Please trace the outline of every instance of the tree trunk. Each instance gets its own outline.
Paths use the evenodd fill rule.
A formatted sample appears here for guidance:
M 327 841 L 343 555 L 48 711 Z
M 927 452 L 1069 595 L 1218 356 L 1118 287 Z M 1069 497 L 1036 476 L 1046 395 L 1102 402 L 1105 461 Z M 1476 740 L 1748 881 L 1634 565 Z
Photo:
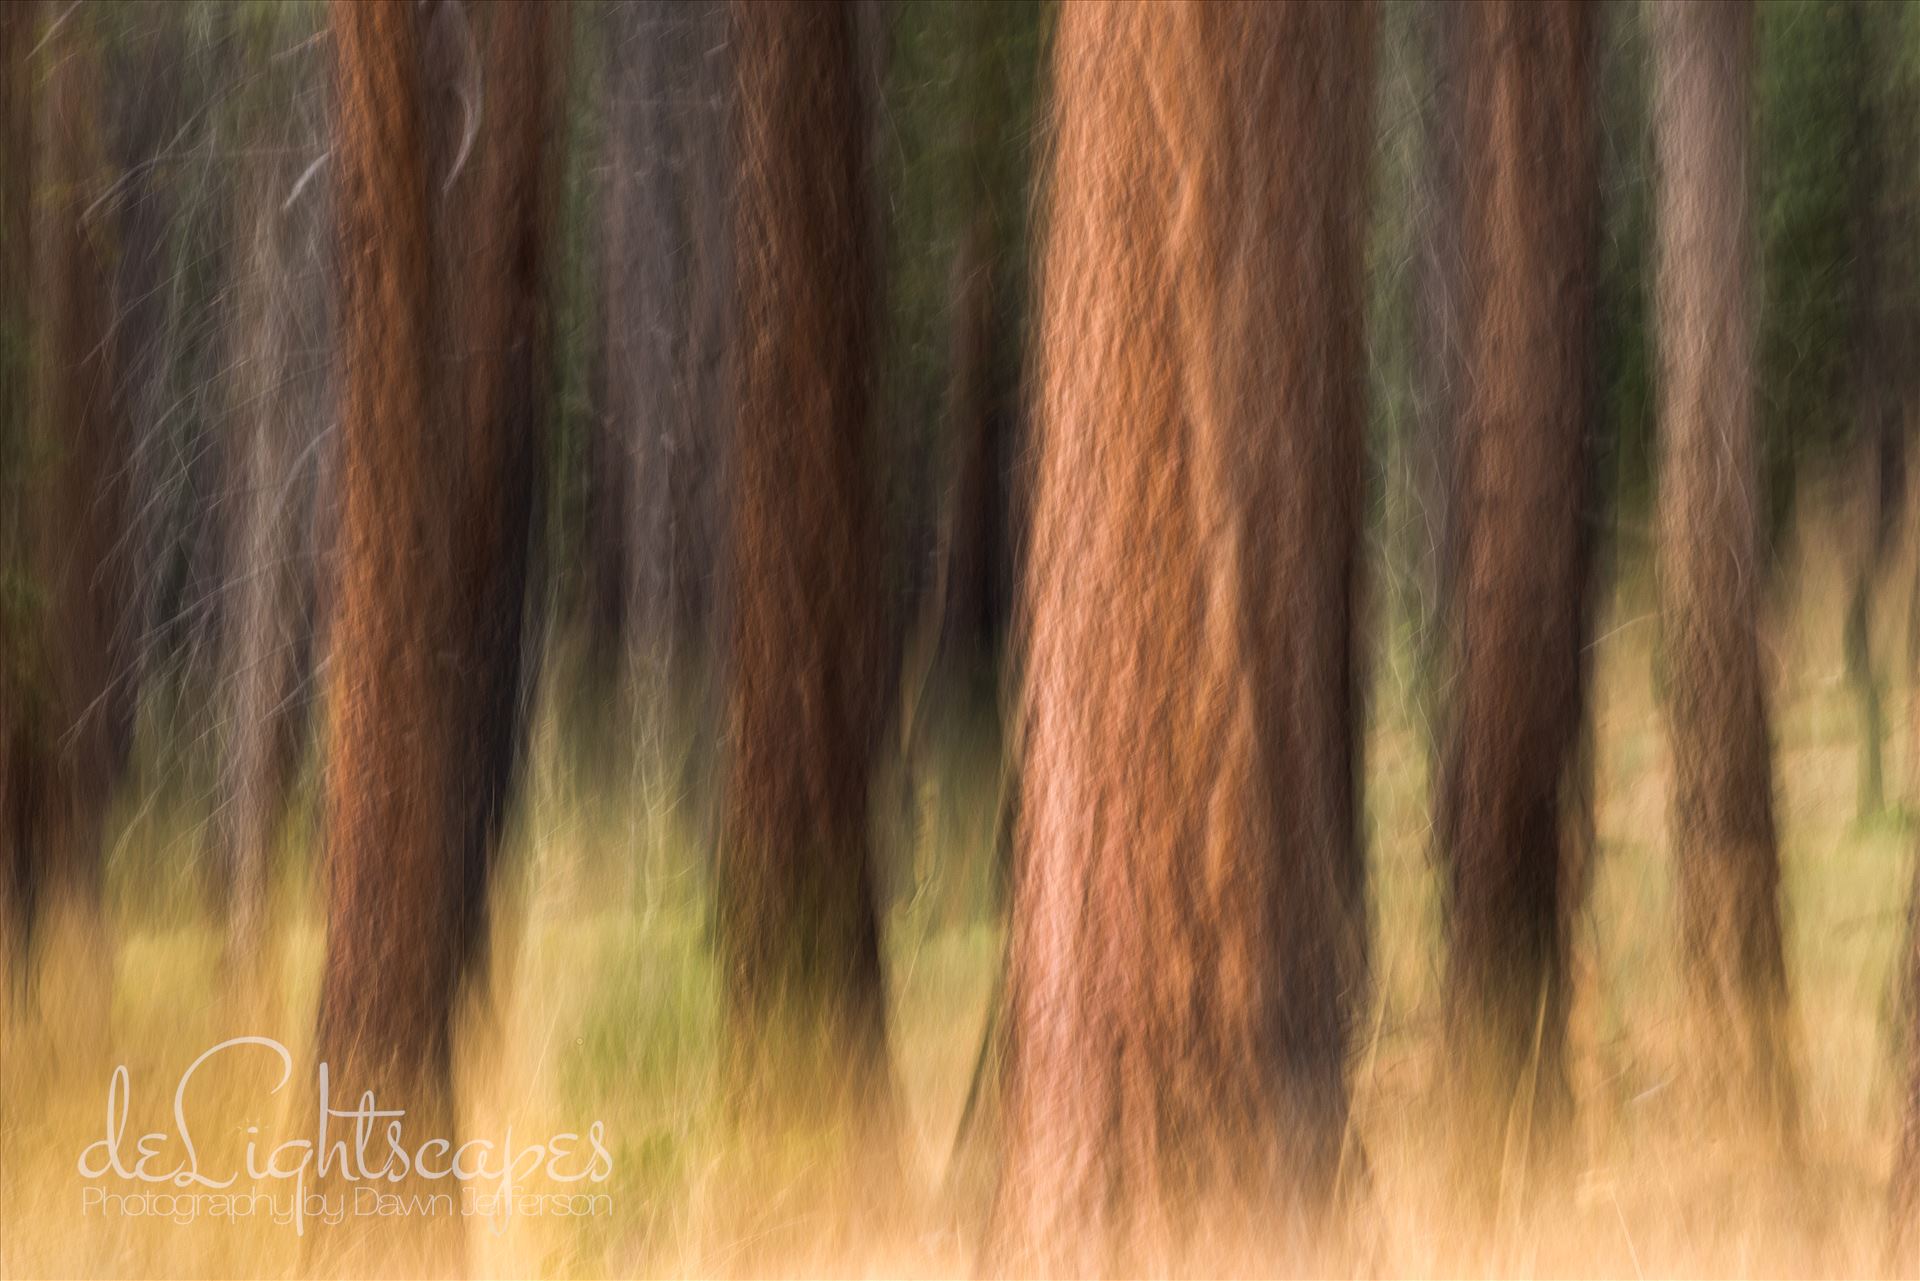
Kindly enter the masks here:
M 1567 1019 L 1566 935 L 1572 853 L 1566 808 L 1584 712 L 1591 532 L 1588 517 L 1598 198 L 1594 86 L 1596 11 L 1581 2 L 1488 0 L 1462 9 L 1466 86 L 1463 153 L 1466 388 L 1456 445 L 1458 570 L 1452 688 L 1436 815 L 1442 864 L 1448 876 L 1447 1061 L 1462 1102 L 1476 1106 L 1462 1132 L 1499 1144 L 1506 1123 L 1524 1135 L 1547 1127 L 1566 1099 L 1561 1060 Z M 1503 1120 L 1478 1115 L 1478 1105 L 1496 1106 Z
M 1673 835 L 1678 871 L 1683 950 L 1705 1025 L 1702 1043 L 1729 1076 L 1720 1086 L 1739 1086 L 1742 1108 L 1757 1107 L 1777 1123 L 1790 1118 L 1792 1089 L 1782 1038 L 1786 1001 L 1768 712 L 1758 635 L 1761 564 L 1760 483 L 1754 410 L 1749 141 L 1752 8 L 1743 0 L 1657 5 L 1653 17 L 1658 78 L 1655 120 L 1661 262 L 1657 281 L 1663 440 L 1658 497 L 1659 573 L 1673 774 Z
M 35 140 L 30 53 L 36 40 L 37 4 L 19 3 L 0 8 L 0 179 L 0 580 L 26 580 L 30 567 L 29 527 L 24 507 L 31 489 L 26 471 L 31 454 L 30 409 L 33 237 L 32 182 Z M 11 592 L 0 597 L 0 728 L 0 1014 L 11 997 L 26 945 L 32 900 L 30 801 L 35 788 L 30 776 L 37 757 L 31 734 L 29 656 L 34 652 L 33 619 L 28 605 Z
M 227 595 L 219 688 L 223 734 L 219 789 L 222 893 L 228 928 L 228 963 L 236 977 L 253 972 L 264 942 L 272 857 L 307 731 L 308 689 L 314 641 L 315 496 L 322 428 L 331 411 L 328 376 L 310 357 L 326 347 L 329 321 L 326 176 L 312 175 L 298 188 L 313 141 L 296 96 L 307 84 L 268 79 L 247 104 L 262 122 L 236 201 L 235 225 L 242 240 L 235 264 L 238 321 L 232 326 L 228 382 L 230 520 L 226 556 Z M 263 59 L 278 51 L 263 42 L 253 48 Z
M 996 273 L 991 225 L 984 208 L 969 221 L 953 264 L 949 301 L 949 360 L 944 451 L 946 492 L 942 504 L 935 579 L 939 617 L 939 647 L 944 676 L 972 695 L 992 669 L 1003 611 L 999 595 L 1003 515 L 1001 413 L 993 395 Z
M 615 356 L 609 373 L 608 407 L 614 434 L 625 442 L 630 581 L 626 588 L 635 644 L 648 651 L 645 661 L 668 671 L 678 664 L 677 648 L 700 636 L 712 556 L 711 472 L 719 407 L 718 383 L 725 303 L 728 228 L 724 184 L 724 90 L 716 74 L 714 46 L 725 46 L 719 6 L 705 2 L 675 5 L 620 3 L 613 11 L 609 168 L 604 229 L 609 262 L 605 344 Z
M 132 723 L 132 624 L 127 553 L 129 431 L 123 401 L 111 296 L 112 217 L 88 215 L 109 182 L 97 112 L 103 96 L 97 38 L 91 15 L 80 13 L 43 37 L 46 78 L 32 173 L 44 180 L 31 253 L 30 489 L 22 495 L 32 573 L 42 592 L 24 626 L 26 645 L 9 659 L 21 683 L 24 734 L 14 739 L 22 751 L 15 880 L 19 943 L 55 910 L 76 912 L 84 929 L 96 924 L 103 884 L 103 835 L 106 807 L 127 763 Z
M 1024 603 L 1028 652 L 1008 995 L 1011 1021 L 1003 1165 L 986 1243 L 988 1266 L 1009 1272 L 1158 1271 L 1207 1263 L 1191 1251 L 1286 1243 L 1325 1206 L 1346 1157 L 1345 1054 L 1365 977 L 1362 855 L 1356 834 L 1358 581 L 1364 440 L 1360 272 L 1374 13 L 1369 5 L 1067 6 L 1055 34 L 1055 146 L 1039 331 L 1038 469 Z
M 716 481 L 723 446 L 725 357 L 732 286 L 727 144 L 728 46 L 724 5 L 701 0 L 682 4 L 620 3 L 611 12 L 608 172 L 602 230 L 608 262 L 603 344 L 607 353 L 606 410 L 600 448 L 607 473 L 597 477 L 596 541 L 621 544 L 619 605 L 647 785 L 670 795 L 703 794 L 712 716 L 705 667 L 712 648 L 712 605 L 719 518 Z
M 460 613 L 451 634 L 459 684 L 461 827 L 469 914 L 457 943 L 462 962 L 479 961 L 485 947 L 488 877 L 523 745 L 524 713 L 538 666 L 528 602 L 537 496 L 541 493 L 545 407 L 550 368 L 548 261 L 553 230 L 552 191 L 560 167 L 547 151 L 560 126 L 568 11 L 543 0 L 512 0 L 467 9 L 478 45 L 479 132 L 464 163 L 456 156 L 442 184 L 439 299 L 448 322 L 440 337 L 442 393 L 462 442 L 452 472 L 457 500 L 454 570 Z M 443 148 L 436 168 L 448 171 Z
M 337 0 L 330 20 L 337 56 L 335 171 L 343 289 L 342 551 L 333 605 L 325 813 L 329 885 L 328 951 L 321 998 L 320 1055 L 331 1064 L 336 1098 L 372 1089 L 401 1106 L 446 1107 L 455 994 L 484 946 L 488 877 L 519 737 L 523 620 L 544 349 L 544 159 L 556 9 L 517 2 L 469 12 L 449 5 L 430 19 L 408 4 Z M 431 98 L 478 114 L 438 116 L 427 106 L 442 67 L 470 82 Z
M 791 1087 L 843 1090 L 847 1103 L 885 1090 L 884 992 L 868 844 L 869 767 L 878 720 L 878 544 L 871 476 L 873 258 L 865 177 L 864 115 L 851 6 L 742 2 L 732 6 L 740 177 L 734 224 L 741 317 L 731 521 L 730 675 L 725 720 L 730 751 L 717 870 L 717 935 L 739 1068 L 748 1087 L 772 1085 L 771 1071 L 792 1076 Z M 768 1057 L 777 1048 L 794 1056 L 785 1066 Z

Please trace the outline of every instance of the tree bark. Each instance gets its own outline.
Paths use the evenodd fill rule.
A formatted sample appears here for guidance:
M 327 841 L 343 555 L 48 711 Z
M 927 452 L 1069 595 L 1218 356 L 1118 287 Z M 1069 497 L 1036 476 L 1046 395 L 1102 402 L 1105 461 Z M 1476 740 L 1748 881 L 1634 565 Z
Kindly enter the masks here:
M 1659 4 L 1653 11 L 1657 81 L 1655 123 L 1661 256 L 1657 283 L 1663 443 L 1659 476 L 1658 559 L 1673 776 L 1673 829 L 1684 957 L 1704 1022 L 1701 1042 L 1725 1078 L 1712 1094 L 1737 1087 L 1742 1109 L 1757 1108 L 1776 1123 L 1790 1119 L 1793 1090 L 1783 1039 L 1786 998 L 1768 713 L 1758 634 L 1762 530 L 1754 405 L 1749 142 L 1753 12 L 1746 0 Z
M 325 823 L 329 875 L 328 951 L 322 989 L 319 1052 L 332 1066 L 336 1097 L 372 1089 L 402 1106 L 446 1106 L 455 996 L 483 949 L 488 881 L 519 738 L 523 621 L 544 350 L 544 160 L 557 13 L 550 5 L 514 3 L 425 15 L 408 4 L 338 0 L 330 14 L 337 61 L 335 164 L 343 294 L 342 549 L 331 623 Z M 442 70 L 466 82 L 432 103 L 464 103 L 466 115 L 437 115 L 428 105 Z
M 1365 983 L 1363 871 L 1355 814 L 1358 679 L 1355 651 L 1364 444 L 1360 273 L 1374 12 L 1369 5 L 1067 6 L 1055 34 L 1055 147 L 1039 328 L 1038 464 L 1024 602 L 1027 677 L 1008 983 L 1010 1028 L 1003 1163 L 986 1245 L 988 1267 L 1012 1273 L 1147 1271 L 1208 1263 L 1191 1252 L 1287 1243 L 1327 1205 L 1346 1154 L 1348 1028 Z
M 869 771 L 879 712 L 878 545 L 872 474 L 873 254 L 864 161 L 865 116 L 851 6 L 740 2 L 731 7 L 740 177 L 734 225 L 740 308 L 737 439 L 732 470 L 729 680 L 725 720 L 730 749 L 717 868 L 717 935 L 739 1072 L 754 1092 L 787 1074 L 781 1093 L 821 1086 L 852 1102 L 885 1090 L 884 990 L 868 844 Z M 785 1068 L 767 1057 L 775 1045 L 794 1056 Z
M 1462 1133 L 1499 1143 L 1505 1123 L 1544 1133 L 1566 1100 L 1562 1064 L 1567 1015 L 1566 934 L 1574 843 L 1568 840 L 1566 805 L 1584 712 L 1591 533 L 1588 518 L 1598 198 L 1594 86 L 1596 12 L 1588 5 L 1559 0 L 1536 4 L 1486 0 L 1461 10 L 1467 74 L 1463 139 L 1466 398 L 1460 408 L 1454 515 L 1459 554 L 1452 683 L 1436 817 L 1448 887 L 1447 1062 L 1463 1103 L 1496 1105 L 1507 1122 L 1467 1123 Z

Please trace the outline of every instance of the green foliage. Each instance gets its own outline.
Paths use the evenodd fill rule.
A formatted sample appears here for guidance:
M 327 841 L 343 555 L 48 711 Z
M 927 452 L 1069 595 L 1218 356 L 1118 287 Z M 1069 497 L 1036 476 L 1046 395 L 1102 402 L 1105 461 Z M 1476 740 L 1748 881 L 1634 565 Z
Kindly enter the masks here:
M 1776 527 L 1790 507 L 1794 479 L 1803 460 L 1830 454 L 1846 437 L 1850 414 L 1846 376 L 1851 352 L 1855 189 L 1864 136 L 1865 77 L 1864 8 L 1826 0 L 1788 0 L 1758 8 L 1756 91 L 1757 228 L 1761 244 L 1762 299 L 1758 404 Z
M 1602 196 L 1595 362 L 1600 401 L 1596 433 L 1597 507 L 1619 512 L 1628 524 L 1639 523 L 1650 503 L 1656 451 L 1655 348 L 1652 330 L 1652 279 L 1655 241 L 1650 103 L 1650 50 L 1643 8 L 1635 3 L 1614 4 L 1602 39 L 1600 156 Z
M 603 248 L 599 243 L 595 213 L 598 184 L 603 180 L 605 108 L 610 71 L 605 50 L 609 36 L 604 4 L 575 4 L 571 48 L 567 51 L 564 153 L 553 166 L 560 190 L 553 197 L 550 352 L 546 454 L 545 528 L 534 533 L 542 542 L 562 602 L 574 602 L 582 586 L 578 545 L 584 535 L 587 501 L 586 478 L 595 405 L 592 371 L 596 345 L 604 340 L 597 323 L 603 301 Z

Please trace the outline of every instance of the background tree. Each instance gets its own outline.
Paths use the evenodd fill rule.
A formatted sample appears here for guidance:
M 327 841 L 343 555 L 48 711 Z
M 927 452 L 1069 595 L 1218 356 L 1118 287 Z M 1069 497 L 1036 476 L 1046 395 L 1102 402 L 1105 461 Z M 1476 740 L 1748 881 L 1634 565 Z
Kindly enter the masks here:
M 1660 262 L 1658 280 L 1662 447 L 1659 480 L 1658 563 L 1674 780 L 1673 825 L 1684 953 L 1705 1023 L 1702 1043 L 1721 1053 L 1730 1080 L 1776 1124 L 1790 1117 L 1793 1086 L 1783 1038 L 1786 1000 L 1768 712 L 1758 633 L 1762 529 L 1759 461 L 1754 423 L 1749 140 L 1752 8 L 1741 0 L 1657 5 L 1654 14 Z
M 742 2 L 731 7 L 739 178 L 733 229 L 740 306 L 736 438 L 731 468 L 729 642 L 725 734 L 729 749 L 715 887 L 718 947 L 738 1068 L 751 1088 L 775 1085 L 772 1045 L 797 1052 L 778 1069 L 795 1092 L 822 1086 L 853 1104 L 885 1092 L 884 992 L 868 838 L 868 773 L 879 711 L 879 550 L 872 494 L 873 253 L 864 161 L 867 125 L 853 6 Z
M 315 157 L 325 128 L 316 108 L 323 100 L 303 72 L 277 74 L 276 52 L 299 33 L 281 9 L 261 10 L 245 34 L 264 69 L 238 91 L 254 135 L 234 188 L 235 323 L 226 378 L 227 562 L 220 677 L 222 744 L 218 790 L 220 885 L 229 928 L 229 960 L 242 968 L 257 960 L 265 937 L 271 864 L 307 733 L 308 687 L 315 644 L 316 490 L 333 406 L 325 356 L 329 346 L 331 241 L 326 166 Z
M 1468 87 L 1464 107 L 1464 357 L 1468 391 L 1461 409 L 1455 500 L 1459 560 L 1452 702 L 1435 813 L 1448 885 L 1447 1056 L 1471 1116 L 1483 1102 L 1525 1127 L 1545 1127 L 1564 1096 L 1562 1061 L 1567 1009 L 1566 946 L 1571 851 L 1563 810 L 1583 718 L 1591 534 L 1587 522 L 1598 198 L 1594 101 L 1596 12 L 1586 4 L 1485 1 L 1462 9 Z M 1501 1124 L 1481 1116 L 1462 1131 L 1498 1145 Z
M 32 294 L 20 305 L 31 359 L 28 427 L 13 458 L 21 501 L 18 531 L 32 580 L 13 583 L 7 609 L 19 644 L 8 652 L 11 682 L 9 786 L 14 789 L 10 889 L 13 942 L 25 948 L 34 929 L 53 914 L 71 915 L 87 930 L 100 925 L 106 804 L 126 765 L 133 713 L 131 588 L 124 545 L 128 519 L 128 428 L 112 303 L 112 266 L 116 219 L 97 210 L 112 181 L 97 111 L 103 96 L 96 15 L 90 11 L 39 29 L 30 6 L 10 29 L 39 64 L 9 86 L 15 144 L 32 131 L 33 158 L 20 175 L 40 185 L 25 276 Z M 10 242 L 23 249 L 17 222 L 6 229 Z
M 634 682 L 642 754 L 651 798 L 704 790 L 712 714 L 706 670 L 713 646 L 712 623 L 720 518 L 718 487 L 728 419 L 724 385 L 733 299 L 728 117 L 731 88 L 725 5 L 714 0 L 670 5 L 621 2 L 610 13 L 606 184 L 602 193 L 606 287 L 602 302 L 603 430 L 596 436 L 603 454 L 592 516 L 604 616 L 619 618 L 625 674 Z
M 1056 131 L 1039 331 L 1038 469 L 1025 597 L 1028 661 L 1008 997 L 1012 1023 L 1002 1173 L 989 1228 L 989 1265 L 1015 1272 L 1157 1269 L 1193 1249 L 1286 1242 L 1326 1204 L 1340 1164 L 1348 1108 L 1344 1071 L 1349 1016 L 1364 984 L 1362 873 L 1355 814 L 1357 678 L 1353 647 L 1363 451 L 1360 244 L 1373 12 L 1367 5 L 1070 6 L 1061 13 L 1055 44 Z
M 32 181 L 35 141 L 31 65 L 38 5 L 21 3 L 0 11 L 0 156 L 0 1002 L 5 1000 L 24 948 L 32 895 L 30 800 L 34 747 L 30 737 L 31 655 L 34 651 L 32 576 L 25 505 L 30 489 L 26 474 L 31 455 L 30 424 L 32 228 Z

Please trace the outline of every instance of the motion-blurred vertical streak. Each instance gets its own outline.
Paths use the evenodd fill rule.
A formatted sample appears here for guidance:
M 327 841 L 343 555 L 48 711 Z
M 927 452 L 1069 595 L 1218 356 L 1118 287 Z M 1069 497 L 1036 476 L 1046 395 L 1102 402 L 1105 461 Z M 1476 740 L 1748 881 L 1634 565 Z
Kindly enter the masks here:
M 1237 1268 L 1246 1257 L 1309 1259 L 1347 1154 L 1349 1028 L 1366 990 L 1363 872 L 1356 825 L 1359 572 L 1363 458 L 1361 238 L 1375 13 L 1367 4 L 1068 5 L 1055 35 L 1055 121 L 1038 327 L 1037 473 L 1023 604 L 1026 683 L 1008 981 L 1009 1044 L 1001 1171 L 985 1244 L 987 1268 L 1012 1275 Z

